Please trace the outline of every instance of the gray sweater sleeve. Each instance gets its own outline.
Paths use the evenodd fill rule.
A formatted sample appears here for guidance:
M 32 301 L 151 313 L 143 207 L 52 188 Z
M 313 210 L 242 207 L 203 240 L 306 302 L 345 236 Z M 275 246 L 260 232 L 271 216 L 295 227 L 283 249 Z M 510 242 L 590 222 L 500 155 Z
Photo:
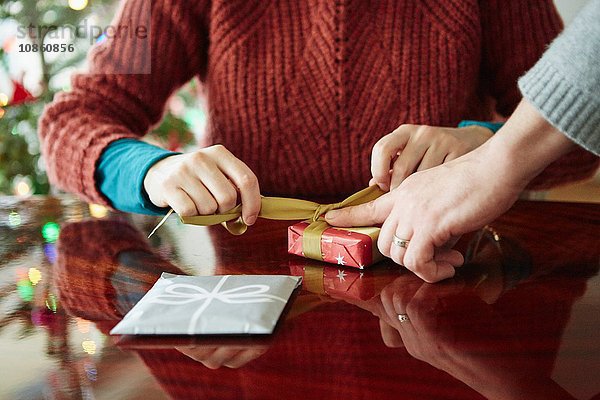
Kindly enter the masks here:
M 571 24 L 551 45 L 537 64 L 524 76 L 519 81 L 519 86 L 524 97 L 538 109 L 545 119 L 579 145 L 600 156 L 600 0 L 591 0 Z

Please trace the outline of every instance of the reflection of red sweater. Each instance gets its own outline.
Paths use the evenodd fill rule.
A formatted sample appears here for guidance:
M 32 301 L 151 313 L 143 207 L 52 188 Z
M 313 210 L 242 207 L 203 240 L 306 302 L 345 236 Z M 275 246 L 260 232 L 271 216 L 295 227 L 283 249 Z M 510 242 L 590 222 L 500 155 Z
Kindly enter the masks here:
M 370 398 L 469 399 L 484 399 L 479 394 L 451 375 L 409 355 L 404 348 L 392 349 L 384 347 L 379 331 L 378 320 L 371 313 L 343 303 L 330 303 L 285 322 L 275 337 L 269 351 L 238 369 L 221 368 L 212 371 L 175 350 L 140 350 L 139 354 L 166 392 L 174 399 L 321 399 L 336 398 L 349 400 Z M 528 282 L 511 291 L 496 304 L 489 305 L 467 292 L 441 299 L 433 313 L 439 335 L 454 343 L 454 355 L 467 361 L 478 357 L 489 358 L 487 366 L 515 368 L 515 376 L 527 376 L 532 386 L 541 382 L 550 382 L 557 351 L 573 303 L 585 291 L 585 279 L 566 281 L 546 276 L 539 281 Z M 426 360 L 438 365 L 444 365 L 444 354 L 440 359 Z M 470 321 L 460 321 L 466 311 Z
M 152 286 L 163 271 L 175 274 L 186 274 L 175 266 L 152 252 L 144 236 L 136 229 L 128 223 L 115 220 L 88 220 L 82 222 L 66 224 L 61 227 L 60 237 L 57 246 L 58 251 L 57 266 L 54 272 L 54 284 L 58 291 L 61 303 L 70 314 L 94 321 L 110 321 L 111 328 Z M 125 298 L 115 289 L 115 285 L 127 288 L 126 293 L 132 294 L 132 298 Z M 134 259 L 135 263 L 127 261 Z
M 109 73 L 117 65 L 141 66 L 141 46 L 128 37 L 111 40 L 95 48 L 91 55 L 91 73 L 75 76 L 72 91 L 58 96 L 41 119 L 40 132 L 51 181 L 96 203 L 106 203 L 94 184 L 94 168 L 106 144 L 120 138 L 143 136 L 161 117 L 167 97 L 179 86 L 198 75 L 208 88 L 210 115 L 210 142 L 222 143 L 256 172 L 264 193 L 339 197 L 365 186 L 369 179 L 370 150 L 378 139 L 403 123 L 455 126 L 463 119 L 491 120 L 495 111 L 507 116 L 520 100 L 516 80 L 539 58 L 545 47 L 562 26 L 551 0 L 532 1 L 524 0 L 378 1 L 325 0 L 282 2 L 274 0 L 227 0 L 203 1 L 129 0 L 124 7 L 120 20 L 139 22 L 151 2 L 151 74 L 124 75 Z M 569 156 L 543 184 L 589 175 L 596 158 Z
M 380 336 L 377 317 L 348 304 L 337 303 L 323 305 L 316 311 L 301 315 L 293 320 L 287 321 L 275 338 L 272 347 L 262 356 L 237 369 L 221 368 L 212 371 L 175 350 L 140 350 L 138 354 L 144 361 L 153 375 L 172 399 L 258 399 L 263 400 L 294 399 L 343 399 L 347 400 L 401 398 L 446 399 L 481 399 L 478 395 L 461 382 L 421 361 L 414 359 L 403 349 L 387 349 Z
M 389 349 L 384 346 L 379 332 L 378 321 L 371 313 L 348 304 L 338 302 L 324 304 L 313 310 L 284 321 L 266 353 L 238 369 L 223 368 L 211 370 L 174 349 L 142 349 L 137 352 L 166 393 L 174 399 L 298 399 L 339 398 L 348 400 L 370 398 L 481 399 L 478 394 L 448 374 L 410 356 L 405 349 Z M 583 294 L 587 277 L 597 274 L 597 254 L 591 252 L 589 257 L 573 257 L 579 265 L 548 268 L 544 277 L 525 282 L 505 294 L 494 305 L 488 305 L 468 291 L 442 299 L 429 315 L 436 320 L 437 333 L 454 340 L 456 353 L 477 353 L 520 366 L 526 361 L 534 378 L 549 378 L 564 327 L 567 322 L 573 302 Z M 116 323 L 152 285 L 162 271 L 183 274 L 178 268 L 152 252 L 143 236 L 127 223 L 117 221 L 93 220 L 63 226 L 58 244 L 58 259 L 54 274 L 54 283 L 58 289 L 60 302 L 70 314 L 94 321 L 99 329 L 107 333 Z M 584 244 L 589 235 L 574 235 L 572 239 Z M 573 254 L 567 251 L 556 259 L 563 261 Z M 569 232 L 571 225 L 562 225 L 561 229 Z M 534 249 L 532 253 L 534 261 L 540 253 Z

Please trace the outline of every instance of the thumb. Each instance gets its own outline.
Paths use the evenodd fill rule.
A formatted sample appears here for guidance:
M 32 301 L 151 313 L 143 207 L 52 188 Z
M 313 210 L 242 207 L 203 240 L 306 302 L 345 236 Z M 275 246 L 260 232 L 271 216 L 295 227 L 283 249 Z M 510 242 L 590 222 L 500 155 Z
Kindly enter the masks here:
M 370 226 L 376 224 L 383 223 L 391 211 L 393 204 L 393 199 L 389 193 L 382 196 L 377 199 L 361 205 L 330 211 L 324 215 L 326 220 L 330 225 L 341 227 Z

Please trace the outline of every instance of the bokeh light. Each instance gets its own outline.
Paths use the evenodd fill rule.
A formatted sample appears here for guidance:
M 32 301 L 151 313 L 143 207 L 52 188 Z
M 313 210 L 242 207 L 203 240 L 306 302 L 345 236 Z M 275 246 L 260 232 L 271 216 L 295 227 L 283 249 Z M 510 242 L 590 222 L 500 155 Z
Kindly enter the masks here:
M 101 205 L 95 204 L 89 204 L 89 210 L 91 215 L 95 218 L 104 218 L 108 213 L 108 209 L 105 207 Z
M 26 176 L 16 176 L 13 183 L 13 188 L 15 195 L 21 197 L 25 197 L 31 195 L 33 191 L 32 183 L 30 178 Z
M 88 4 L 88 0 L 69 0 L 68 3 L 69 7 L 74 10 L 77 11 L 78 11 L 82 10 L 86 8 Z
M 40 270 L 36 268 L 32 267 L 33 268 L 29 268 L 28 275 L 28 277 L 30 281 L 34 286 L 38 284 L 41 280 L 42 278 L 42 274 Z
M 47 308 L 53 312 L 54 313 L 56 313 L 58 307 L 58 303 L 57 299 L 55 295 L 51 293 L 48 296 L 45 303 Z
M 90 355 L 92 355 L 96 353 L 96 343 L 92 340 L 86 340 L 82 342 L 82 347 L 85 352 Z
M 15 272 L 17 282 L 18 281 L 28 279 L 28 271 L 26 268 L 20 267 L 18 268 L 17 268 Z
M 54 243 L 58 239 L 60 231 L 60 227 L 57 223 L 53 222 L 47 222 L 42 228 L 42 235 L 45 240 L 50 243 Z
M 8 95 L 4 93 L 0 92 L 0 106 L 4 106 L 8 105 L 9 99 Z
M 22 279 L 17 282 L 17 291 L 22 300 L 26 301 L 27 302 L 31 301 L 33 299 L 34 291 L 32 284 L 29 279 Z
M 10 213 L 8 217 L 8 225 L 12 228 L 16 228 L 20 226 L 22 221 L 21 222 L 21 217 L 19 213 L 15 211 L 14 211 Z
M 57 258 L 57 254 L 56 247 L 54 243 L 45 243 L 43 247 L 45 256 L 50 263 L 53 264 L 55 263 Z

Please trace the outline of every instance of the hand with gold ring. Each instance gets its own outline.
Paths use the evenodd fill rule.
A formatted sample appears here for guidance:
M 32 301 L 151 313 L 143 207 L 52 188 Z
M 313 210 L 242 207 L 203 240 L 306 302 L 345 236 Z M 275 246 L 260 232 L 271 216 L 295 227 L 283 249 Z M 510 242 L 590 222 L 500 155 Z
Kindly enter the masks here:
M 429 282 L 438 281 L 454 275 L 454 268 L 462 264 L 462 256 L 445 248 L 452 238 L 481 228 L 507 211 L 530 181 L 541 173 L 550 162 L 573 149 L 574 144 L 540 116 L 536 108 L 524 100 L 501 130 L 489 140 L 469 153 L 429 169 L 415 172 L 402 181 L 397 188 L 370 204 L 326 214 L 326 219 L 330 224 L 340 226 L 360 226 L 384 221 L 378 242 L 381 251 Z M 393 244 L 393 234 L 402 239 L 409 240 L 410 244 L 406 247 Z
M 395 245 L 406 249 L 410 241 L 406 239 L 402 239 L 400 238 L 394 234 L 393 237 L 393 244 Z
M 462 265 L 464 259 L 461 253 L 446 246 L 456 238 L 452 234 L 444 232 L 437 237 L 433 238 L 429 236 L 432 226 L 423 226 L 424 222 L 419 220 L 420 213 L 404 205 L 414 205 L 415 201 L 407 201 L 403 183 L 397 188 L 373 201 L 362 205 L 328 212 L 325 217 L 328 223 L 334 226 L 348 227 L 357 226 L 369 226 L 383 222 L 378 241 L 378 247 L 383 255 L 391 258 L 397 263 L 406 267 L 427 282 L 436 282 L 454 276 L 456 267 Z

